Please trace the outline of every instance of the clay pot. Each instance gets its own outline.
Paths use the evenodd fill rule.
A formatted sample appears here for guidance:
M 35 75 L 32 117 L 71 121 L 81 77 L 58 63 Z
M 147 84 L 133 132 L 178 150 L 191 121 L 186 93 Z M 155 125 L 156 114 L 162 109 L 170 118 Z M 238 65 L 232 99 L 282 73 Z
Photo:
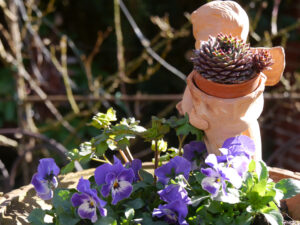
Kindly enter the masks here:
M 251 93 L 256 90 L 260 83 L 260 74 L 257 75 L 253 78 L 245 82 L 238 84 L 224 84 L 218 83 L 205 79 L 201 74 L 194 70 L 192 73 L 196 74 L 193 76 L 195 84 L 196 84 L 199 89 L 209 95 L 221 98 L 228 99 L 236 98 L 248 95 L 250 93 Z

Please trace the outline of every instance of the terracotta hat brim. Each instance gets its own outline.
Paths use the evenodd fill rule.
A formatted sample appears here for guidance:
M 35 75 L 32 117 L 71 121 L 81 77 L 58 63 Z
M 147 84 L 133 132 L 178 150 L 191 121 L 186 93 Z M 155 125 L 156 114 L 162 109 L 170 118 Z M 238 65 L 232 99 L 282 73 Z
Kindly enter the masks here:
M 265 85 L 268 86 L 273 86 L 277 84 L 280 80 L 284 70 L 285 66 L 285 53 L 283 48 L 279 46 L 277 47 L 267 48 L 263 47 L 255 48 L 251 48 L 252 51 L 263 49 L 269 51 L 274 63 L 271 67 L 271 70 L 267 70 L 261 71 L 266 75 L 267 79 Z

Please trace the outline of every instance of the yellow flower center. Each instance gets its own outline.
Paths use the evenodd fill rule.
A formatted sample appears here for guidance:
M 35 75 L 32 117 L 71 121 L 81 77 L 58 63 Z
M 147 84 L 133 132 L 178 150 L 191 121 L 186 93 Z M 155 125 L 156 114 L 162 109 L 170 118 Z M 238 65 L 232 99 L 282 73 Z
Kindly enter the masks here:
M 119 183 L 116 181 L 115 181 L 113 185 L 114 190 L 115 189 L 120 187 Z

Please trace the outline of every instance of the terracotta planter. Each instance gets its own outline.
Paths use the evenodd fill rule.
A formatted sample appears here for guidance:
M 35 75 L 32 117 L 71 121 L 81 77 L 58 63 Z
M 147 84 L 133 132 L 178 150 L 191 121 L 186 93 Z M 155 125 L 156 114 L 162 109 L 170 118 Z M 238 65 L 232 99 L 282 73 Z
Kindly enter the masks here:
M 221 98 L 228 99 L 236 98 L 248 95 L 250 93 L 251 93 L 256 90 L 260 83 L 261 79 L 261 75 L 259 74 L 250 80 L 247 81 L 243 83 L 237 84 L 224 84 L 218 83 L 205 79 L 201 74 L 194 70 L 192 73 L 194 73 L 193 79 L 197 87 L 202 91 L 209 95 Z
M 28 224 L 27 217 L 31 211 L 35 208 L 50 209 L 50 201 L 44 201 L 37 197 L 34 189 L 32 185 L 28 185 L 12 191 L 0 197 L 0 225 L 21 225 Z M 94 174 L 94 169 L 90 169 L 82 171 L 59 176 L 60 182 L 60 187 L 75 188 L 80 177 L 87 179 Z M 292 178 L 300 180 L 300 173 L 295 173 L 291 171 L 286 170 L 277 168 L 269 168 L 269 173 L 271 178 L 276 182 L 284 178 Z M 300 194 L 290 199 L 286 200 L 290 216 L 296 220 L 300 220 Z M 153 171 L 153 163 L 145 163 L 142 167 L 149 172 Z

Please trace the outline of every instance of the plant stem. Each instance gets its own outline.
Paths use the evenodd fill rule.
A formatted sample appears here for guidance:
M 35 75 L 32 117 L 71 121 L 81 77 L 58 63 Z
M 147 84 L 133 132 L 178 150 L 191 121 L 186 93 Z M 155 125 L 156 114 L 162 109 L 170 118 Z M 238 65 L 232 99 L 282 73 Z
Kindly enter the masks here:
M 108 161 L 100 159 L 95 158 L 91 158 L 91 160 L 103 163 L 108 163 Z
M 182 156 L 182 146 L 187 136 L 186 135 L 184 136 L 180 136 L 182 135 L 178 136 L 179 144 L 178 151 L 179 149 L 179 156 Z
M 125 149 L 125 153 L 126 153 L 130 162 L 132 162 L 134 159 L 129 148 L 127 146 Z
M 106 163 L 112 164 L 106 156 L 107 155 L 103 154 L 103 158 L 105 159 Z
M 130 162 L 129 161 L 127 157 L 123 151 L 124 150 L 119 149 L 119 152 L 121 156 L 125 162 L 126 163 Z
M 155 140 L 155 162 L 154 169 L 155 171 L 158 167 L 158 165 L 160 154 L 159 150 L 158 152 L 157 140 Z M 154 175 L 154 183 L 156 186 L 157 179 L 156 175 Z

